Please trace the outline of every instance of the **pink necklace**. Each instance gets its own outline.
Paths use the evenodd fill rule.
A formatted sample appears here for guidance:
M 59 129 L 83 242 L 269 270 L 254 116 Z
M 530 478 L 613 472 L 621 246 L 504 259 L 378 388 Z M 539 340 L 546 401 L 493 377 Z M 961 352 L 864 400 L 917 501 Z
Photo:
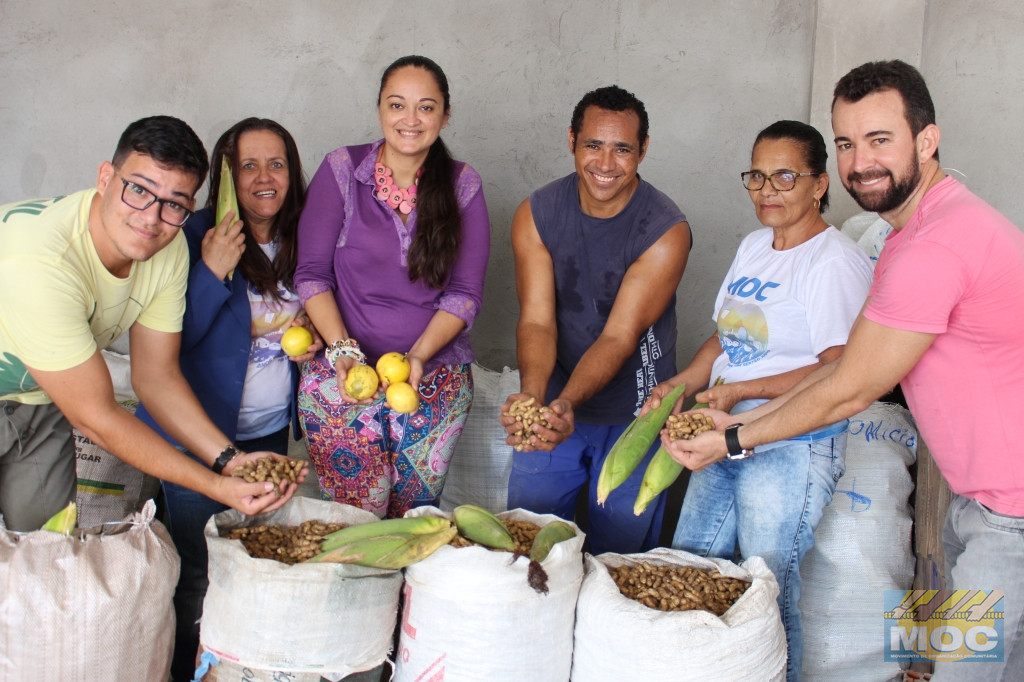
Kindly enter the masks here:
M 416 204 L 417 184 L 422 172 L 422 166 L 418 169 L 413 184 L 405 190 L 394 184 L 392 170 L 379 160 L 375 165 L 374 174 L 374 179 L 376 187 L 375 198 L 387 204 L 390 208 L 399 210 L 402 214 L 407 215 L 412 211 Z

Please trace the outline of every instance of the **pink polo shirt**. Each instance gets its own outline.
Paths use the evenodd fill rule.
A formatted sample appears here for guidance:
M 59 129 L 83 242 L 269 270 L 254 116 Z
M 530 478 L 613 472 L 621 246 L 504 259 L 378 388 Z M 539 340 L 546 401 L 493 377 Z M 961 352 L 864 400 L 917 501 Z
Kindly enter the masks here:
M 1024 517 L 1024 232 L 950 176 L 945 178 L 928 191 L 904 229 L 892 231 L 878 260 L 864 316 L 873 321 L 897 329 L 936 334 L 935 341 L 901 383 L 914 418 L 939 467 L 955 493 L 976 499 L 997 513 Z

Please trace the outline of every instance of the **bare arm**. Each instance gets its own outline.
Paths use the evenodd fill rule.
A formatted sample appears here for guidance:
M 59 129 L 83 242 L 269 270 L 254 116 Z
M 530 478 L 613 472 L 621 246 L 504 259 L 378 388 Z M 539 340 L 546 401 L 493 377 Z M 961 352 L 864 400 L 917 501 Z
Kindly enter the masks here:
M 765 398 L 769 399 L 777 397 L 790 390 L 803 379 L 821 367 L 838 359 L 842 354 L 844 346 L 834 346 L 826 349 L 818 355 L 819 362 L 782 373 L 766 377 L 714 386 L 696 395 L 697 402 L 707 403 L 711 408 L 727 412 L 737 403 L 746 399 Z
M 732 423 L 744 423 L 737 433 L 741 444 L 747 448 L 796 436 L 849 417 L 863 410 L 879 397 L 893 388 L 915 365 L 934 341 L 936 335 L 895 329 L 873 322 L 861 315 L 854 324 L 848 342 L 840 359 L 815 371 L 783 395 L 751 411 L 732 418 Z M 723 458 L 726 453 L 723 435 L 717 432 L 703 434 L 690 441 L 672 441 L 669 450 L 675 460 L 694 470 L 699 470 Z
M 284 497 L 279 497 L 269 483 L 246 483 L 240 479 L 227 476 L 219 476 L 178 450 L 119 405 L 115 400 L 109 372 L 98 350 L 90 359 L 71 369 L 56 371 L 29 370 L 33 377 L 70 422 L 98 445 L 133 466 L 149 474 L 190 488 L 248 514 L 254 514 L 283 504 L 294 490 L 289 490 Z M 221 435 L 220 449 L 229 441 Z M 209 421 L 203 413 L 202 420 Z
M 687 224 L 683 222 L 675 225 L 636 260 L 627 270 L 606 323 L 600 335 L 578 362 L 560 397 L 577 407 L 601 390 L 614 376 L 637 347 L 637 342 L 643 332 L 655 322 L 669 304 L 683 275 L 690 248 L 690 232 Z
M 573 432 L 574 422 L 571 405 L 563 402 L 549 413 L 548 420 L 554 427 L 550 430 L 540 430 L 547 443 L 534 436 L 527 444 L 518 436 L 513 435 L 519 428 L 515 419 L 507 414 L 513 401 L 533 398 L 537 404 L 543 404 L 546 397 L 547 385 L 555 364 L 557 335 L 554 268 L 550 254 L 540 238 L 528 199 L 522 202 L 514 215 L 511 235 L 515 264 L 516 290 L 520 308 L 520 314 L 516 330 L 517 358 L 520 374 L 520 392 L 509 396 L 502 407 L 500 421 L 509 435 L 506 441 L 511 445 L 534 449 L 550 449 Z
M 409 383 L 414 386 L 418 384 L 422 376 L 424 364 L 458 335 L 466 326 L 465 322 L 458 317 L 442 310 L 438 310 L 431 318 L 427 326 L 408 352 L 407 356 L 411 367 Z

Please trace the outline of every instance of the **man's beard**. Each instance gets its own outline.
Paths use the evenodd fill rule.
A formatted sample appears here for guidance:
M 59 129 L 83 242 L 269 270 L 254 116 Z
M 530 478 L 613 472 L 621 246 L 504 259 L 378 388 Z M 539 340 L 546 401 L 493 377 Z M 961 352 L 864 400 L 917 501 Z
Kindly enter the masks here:
M 916 159 L 912 159 L 904 169 L 903 180 L 897 180 L 890 171 L 886 170 L 869 171 L 864 173 L 852 172 L 848 174 L 846 189 L 863 210 L 879 213 L 884 213 L 892 211 L 904 204 L 919 184 L 921 176 L 921 168 Z M 861 193 L 854 189 L 854 182 L 873 179 L 887 176 L 891 179 L 886 191 Z

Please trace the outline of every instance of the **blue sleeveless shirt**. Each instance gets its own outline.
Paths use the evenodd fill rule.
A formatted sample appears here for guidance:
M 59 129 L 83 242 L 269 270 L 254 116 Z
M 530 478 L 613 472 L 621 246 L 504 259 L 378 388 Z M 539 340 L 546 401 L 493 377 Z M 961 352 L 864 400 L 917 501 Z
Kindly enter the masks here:
M 642 179 L 626 207 L 612 218 L 596 218 L 585 214 L 580 207 L 577 173 L 572 173 L 537 190 L 530 195 L 530 208 L 540 237 L 552 257 L 556 290 L 557 358 L 548 386 L 546 399 L 548 403 L 560 394 L 577 363 L 602 332 L 627 269 L 673 226 L 687 219 L 671 199 Z M 575 410 L 576 421 L 593 424 L 625 424 L 631 422 L 654 386 L 676 374 L 675 350 L 677 334 L 675 304 L 677 298 L 673 295 L 664 312 L 639 338 L 636 350 L 604 388 Z

